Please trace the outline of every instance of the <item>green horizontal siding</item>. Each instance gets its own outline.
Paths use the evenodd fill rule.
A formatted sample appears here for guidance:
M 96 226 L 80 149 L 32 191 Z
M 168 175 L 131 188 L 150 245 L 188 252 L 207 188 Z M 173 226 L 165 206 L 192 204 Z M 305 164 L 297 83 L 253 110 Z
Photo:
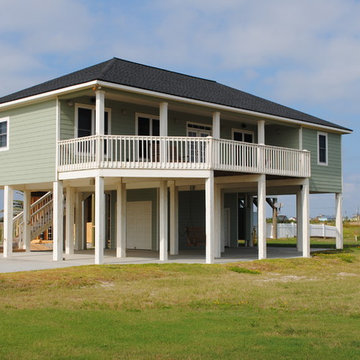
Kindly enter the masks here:
M 299 129 L 297 128 L 287 126 L 275 125 L 269 125 L 271 126 L 266 126 L 265 131 L 265 144 L 275 146 L 298 149 L 299 147 Z
M 54 181 L 55 177 L 56 137 L 56 101 L 52 100 L 6 111 L 0 112 L 0 118 L 9 117 L 10 139 L 10 146 L 9 150 L 0 152 L 0 185 L 10 185 L 34 183 Z
M 318 132 L 315 130 L 304 128 L 303 131 L 303 148 L 311 152 L 311 167 L 310 190 L 312 192 L 327 192 L 331 193 L 342 192 L 341 147 L 341 134 L 328 133 L 328 165 L 318 165 L 317 136 Z

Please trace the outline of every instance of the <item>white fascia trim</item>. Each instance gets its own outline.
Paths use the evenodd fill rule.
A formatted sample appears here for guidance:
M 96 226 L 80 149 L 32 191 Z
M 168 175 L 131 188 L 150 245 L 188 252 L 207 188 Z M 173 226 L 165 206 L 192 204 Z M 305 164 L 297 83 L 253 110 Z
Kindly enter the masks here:
M 164 179 L 171 178 L 169 179 L 178 178 L 207 178 L 210 176 L 211 170 L 178 170 L 174 169 L 162 170 L 156 169 L 152 170 L 142 169 L 93 169 L 89 170 L 83 170 L 64 172 L 59 172 L 58 180 L 67 180 L 76 179 L 91 178 L 99 176 L 102 177 L 122 177 L 145 178 L 160 178 Z
M 96 79 L 92 81 L 88 82 L 67 87 L 40 94 L 23 98 L 16 100 L 0 104 L 0 110 L 6 109 L 17 105 L 22 104 L 30 103 L 50 98 L 54 98 L 57 96 L 67 93 L 89 88 L 97 84 L 97 83 Z
M 59 95 L 84 89 L 97 85 L 108 87 L 125 91 L 159 97 L 165 99 L 188 103 L 212 108 L 218 111 L 221 110 L 235 112 L 264 118 L 277 121 L 281 121 L 316 129 L 330 130 L 337 133 L 346 134 L 350 134 L 353 132 L 349 130 L 343 130 L 329 126 L 319 125 L 283 117 L 242 109 L 207 102 L 198 100 L 190 99 L 178 96 L 166 94 L 148 90 L 102 81 L 94 80 L 92 81 L 63 88 L 40 94 L 0 104 L 0 110 L 22 104 L 34 102 L 54 97 Z
M 97 81 L 97 84 L 101 86 L 108 87 L 120 90 L 146 95 L 160 97 L 164 99 L 178 101 L 192 104 L 202 106 L 210 107 L 216 109 L 217 111 L 221 110 L 235 112 L 248 115 L 257 116 L 268 119 L 273 120 L 286 122 L 299 125 L 306 127 L 317 129 L 324 129 L 343 134 L 349 134 L 353 132 L 348 130 L 343 130 L 336 128 L 328 126 L 314 124 L 302 121 L 258 112 L 221 105 L 216 104 L 198 100 L 190 99 L 178 96 L 161 93 L 154 91 L 123 85 L 102 81 Z

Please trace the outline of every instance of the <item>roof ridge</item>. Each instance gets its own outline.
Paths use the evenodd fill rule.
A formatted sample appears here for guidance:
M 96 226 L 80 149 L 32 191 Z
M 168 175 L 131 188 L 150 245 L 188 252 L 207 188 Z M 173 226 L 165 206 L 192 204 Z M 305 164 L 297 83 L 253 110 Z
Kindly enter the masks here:
M 106 61 L 105 64 L 104 68 L 101 71 L 99 75 L 99 77 L 104 77 L 106 74 L 112 67 L 115 63 L 116 59 L 114 56 L 112 59 Z
M 191 78 L 197 79 L 214 83 L 218 83 L 217 82 L 216 80 L 208 79 L 192 75 L 190 75 L 179 72 L 166 69 L 150 65 L 142 64 L 134 61 L 123 59 L 116 57 L 115 56 L 112 60 L 114 59 L 125 62 L 130 63 L 144 67 L 150 68 L 154 69 L 159 70 L 170 73 L 175 74 L 181 75 L 186 77 Z

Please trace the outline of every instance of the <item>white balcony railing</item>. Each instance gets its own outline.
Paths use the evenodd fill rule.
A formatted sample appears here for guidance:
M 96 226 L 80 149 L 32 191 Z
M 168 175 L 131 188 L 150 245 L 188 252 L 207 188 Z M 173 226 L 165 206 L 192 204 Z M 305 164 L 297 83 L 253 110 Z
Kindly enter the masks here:
M 98 168 L 137 169 L 182 169 L 186 170 L 199 169 L 210 169 L 239 172 L 258 173 L 299 177 L 310 177 L 310 153 L 306 151 L 265 145 L 261 145 L 222 139 L 186 137 L 163 137 L 105 135 L 71 139 L 58 142 L 58 172 Z

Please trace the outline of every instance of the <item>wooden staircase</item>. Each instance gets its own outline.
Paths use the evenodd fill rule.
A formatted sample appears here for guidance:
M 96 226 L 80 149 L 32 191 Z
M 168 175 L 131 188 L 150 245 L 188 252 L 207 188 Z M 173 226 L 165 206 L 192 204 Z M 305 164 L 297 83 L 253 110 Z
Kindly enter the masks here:
M 52 192 L 48 192 L 30 206 L 30 233 L 31 239 L 38 237 L 41 233 L 48 229 L 52 226 L 53 216 L 53 196 Z M 14 242 L 21 249 L 24 245 L 24 234 L 23 211 L 13 218 L 14 224 Z

